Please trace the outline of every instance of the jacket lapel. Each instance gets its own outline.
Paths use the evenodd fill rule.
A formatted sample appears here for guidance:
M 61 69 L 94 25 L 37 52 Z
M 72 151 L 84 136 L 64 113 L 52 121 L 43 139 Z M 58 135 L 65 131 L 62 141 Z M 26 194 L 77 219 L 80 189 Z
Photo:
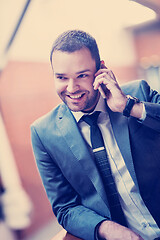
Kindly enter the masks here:
M 81 165 L 97 191 L 106 204 L 107 203 L 107 199 L 101 179 L 93 160 L 92 156 L 80 132 L 76 122 L 72 114 L 66 105 L 62 104 L 57 117 L 57 126 L 65 140 L 66 143 L 74 155 L 77 160 Z M 137 178 L 136 177 L 132 157 L 130 146 L 129 136 L 128 123 L 128 119 L 121 114 L 112 112 L 107 106 L 107 110 L 109 114 L 111 123 L 116 140 L 118 145 L 127 167 L 134 182 L 138 188 Z
M 72 114 L 68 108 L 64 103 L 61 107 L 61 108 L 57 117 L 57 127 L 59 128 L 62 135 L 65 140 L 66 143 L 70 149 L 77 160 L 79 164 L 81 164 L 86 174 L 91 181 L 97 191 L 105 203 L 106 204 L 107 203 L 107 199 L 101 179 L 94 162 L 90 151 L 85 141 L 80 132 L 76 122 Z
M 107 107 L 107 111 L 108 111 L 111 123 L 113 129 L 114 135 L 116 139 L 118 146 L 123 157 L 129 172 L 133 180 L 137 187 L 138 187 L 137 179 L 136 176 L 134 168 L 132 156 L 131 152 L 129 136 L 128 123 L 128 118 L 124 117 L 121 113 L 113 112 Z

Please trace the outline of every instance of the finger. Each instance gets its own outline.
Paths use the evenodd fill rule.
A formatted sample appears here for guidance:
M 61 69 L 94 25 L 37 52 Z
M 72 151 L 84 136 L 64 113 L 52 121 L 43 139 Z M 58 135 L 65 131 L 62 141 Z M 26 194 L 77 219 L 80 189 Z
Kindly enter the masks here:
M 97 90 L 101 84 L 104 84 L 107 88 L 109 87 L 107 87 L 110 82 L 111 85 L 111 81 L 106 78 L 103 77 L 101 78 L 96 81 L 95 82 L 93 85 L 95 90 Z
M 116 83 L 115 80 L 110 77 L 111 76 L 105 73 L 103 73 L 99 75 L 95 78 L 94 84 L 93 82 L 93 86 L 97 88 L 99 85 L 99 84 L 103 84 L 102 83 L 106 85 L 107 84 L 110 82 L 111 83 L 115 84 Z
M 94 83 L 95 81 L 95 83 L 101 79 L 105 80 L 106 79 L 111 80 L 109 81 L 113 82 L 111 81 L 116 82 L 110 75 L 104 72 L 105 73 L 102 73 L 96 77 Z
M 115 81 L 116 81 L 116 77 L 115 76 L 111 70 L 104 68 L 106 69 L 100 69 L 95 73 L 95 77 L 97 77 L 101 75 L 102 74 L 106 74 L 112 79 Z
M 105 69 L 105 72 L 109 72 L 108 73 L 115 81 L 116 79 L 116 78 L 112 70 L 109 70 L 106 66 L 104 60 L 101 60 L 100 67 L 100 69 L 96 72 L 95 76 L 96 76 L 104 72 L 103 70 Z M 107 70 L 109 71 L 106 71 Z
M 96 76 L 95 80 L 102 79 L 100 78 L 107 77 L 107 73 L 106 72 L 102 72 L 102 73 Z
M 98 88 L 99 91 L 101 95 L 104 99 L 106 99 L 106 95 L 103 89 L 102 88 L 101 84 Z
M 98 70 L 95 74 L 95 76 L 97 76 L 103 73 L 108 73 L 110 70 L 106 68 L 102 68 Z

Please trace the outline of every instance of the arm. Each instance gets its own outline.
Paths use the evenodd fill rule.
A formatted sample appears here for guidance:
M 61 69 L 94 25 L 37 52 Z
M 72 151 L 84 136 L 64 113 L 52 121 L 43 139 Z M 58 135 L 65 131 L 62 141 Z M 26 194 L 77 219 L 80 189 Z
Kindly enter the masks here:
M 63 175 L 62 171 L 60 169 L 55 162 L 55 159 L 49 155 L 46 150 L 41 141 L 37 133 L 35 128 L 32 126 L 31 130 L 32 134 L 32 143 L 35 156 L 37 164 L 44 186 L 53 210 L 53 211 L 57 218 L 59 223 L 70 233 L 80 238 L 84 239 L 91 240 L 95 239 L 95 229 L 97 230 L 96 226 L 100 223 L 99 232 L 99 236 L 103 237 L 105 239 L 112 240 L 116 239 L 116 236 L 122 235 L 121 239 L 130 240 L 130 236 L 138 236 L 127 228 L 122 227 L 122 226 L 106 219 L 90 209 L 89 209 L 82 205 L 80 197 Z M 113 236 L 112 225 L 116 226 L 117 231 Z M 132 238 L 135 240 L 141 240 L 141 238 Z M 104 237 L 107 236 L 107 238 Z
M 104 66 L 101 66 L 103 67 L 99 70 L 97 72 L 95 75 L 95 80 L 93 85 L 95 90 L 99 89 L 100 86 L 103 87 L 104 93 L 105 93 L 105 97 L 107 101 L 108 107 L 114 112 L 118 112 L 123 113 L 123 111 L 126 105 L 128 99 L 127 98 L 127 97 L 120 87 L 112 71 L 108 69 Z M 136 118 L 141 118 L 143 113 L 143 105 L 140 101 L 140 103 L 135 103 L 131 111 L 131 116 L 135 117 Z
M 99 235 L 100 239 L 111 240 L 128 240 L 132 239 L 133 240 L 144 240 L 139 235 L 135 233 L 131 230 L 116 223 L 112 221 L 110 221 L 106 220 L 108 221 L 103 221 L 100 226 L 98 230 Z
M 87 208 L 82 205 L 80 197 L 68 181 L 67 181 L 59 167 L 57 165 L 54 158 L 49 155 L 39 137 L 34 126 L 31 127 L 32 139 L 32 143 L 35 156 L 38 168 L 46 191 L 53 210 L 57 218 L 59 223 L 69 232 L 74 235 L 81 238 L 90 240 L 94 239 L 94 233 L 96 225 L 101 221 L 106 219 L 95 212 Z
M 141 90 L 143 94 L 144 98 L 144 102 L 146 113 L 146 117 L 144 121 L 141 123 L 144 124 L 146 126 L 151 128 L 159 132 L 160 132 L 160 94 L 156 91 L 152 90 L 148 84 L 144 81 L 142 81 L 141 86 Z
M 146 117 L 144 121 L 140 122 L 146 126 L 151 128 L 159 132 L 160 132 L 160 96 L 157 91 L 153 91 L 145 81 L 141 81 L 139 85 L 139 90 L 137 89 L 140 93 L 141 97 L 140 99 L 141 103 L 135 103 L 131 111 L 131 116 L 136 118 L 140 120 L 143 114 L 143 105 L 144 103 L 146 113 Z M 98 89 L 102 83 L 102 85 L 106 96 L 107 103 L 110 109 L 114 112 L 118 112 L 123 113 L 123 111 L 126 105 L 127 99 L 126 95 L 125 94 L 120 87 L 112 71 L 108 69 L 104 66 L 102 66 L 103 68 L 98 71 L 95 75 L 94 90 Z M 135 86 L 131 86 L 132 89 Z
M 108 69 L 100 69 L 96 74 L 94 85 L 96 91 L 102 82 L 105 86 L 105 90 L 107 103 L 110 109 L 115 112 L 119 112 L 122 113 L 125 107 L 126 103 L 126 96 L 119 86 L 115 78 L 112 74 Z M 142 238 L 129 229 L 111 221 L 105 221 L 100 225 L 99 230 L 99 236 L 103 239 L 113 240 L 116 239 L 142 239 Z M 155 93 L 151 94 L 151 91 L 149 91 L 149 86 L 147 87 L 148 93 L 146 93 L 146 89 L 145 88 L 143 93 L 146 97 L 142 97 L 143 101 L 153 101 L 152 104 L 154 107 L 158 109 L 160 105 L 159 105 L 155 99 L 153 100 L 155 96 L 157 100 L 157 97 Z M 133 106 L 131 113 L 131 117 L 132 116 L 136 118 L 141 118 L 143 109 L 143 105 L 142 103 L 138 103 Z M 139 88 L 140 88 L 145 85 L 144 84 L 144 82 L 141 87 L 139 83 Z M 147 97 L 149 94 L 150 92 L 150 97 Z M 155 119 L 153 115 L 152 113 L 152 115 L 155 121 Z

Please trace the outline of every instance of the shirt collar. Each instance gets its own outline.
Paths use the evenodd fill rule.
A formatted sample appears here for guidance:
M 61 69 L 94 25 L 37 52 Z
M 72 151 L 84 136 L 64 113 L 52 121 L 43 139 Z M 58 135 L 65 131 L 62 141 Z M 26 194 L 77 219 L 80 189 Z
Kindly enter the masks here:
M 78 112 L 71 111 L 75 118 L 77 122 L 81 119 L 83 115 L 86 115 L 91 114 L 96 111 L 105 112 L 106 112 L 106 107 L 104 99 L 103 100 L 102 96 L 100 96 L 99 100 L 93 112 L 89 113 L 85 113 L 80 111 Z

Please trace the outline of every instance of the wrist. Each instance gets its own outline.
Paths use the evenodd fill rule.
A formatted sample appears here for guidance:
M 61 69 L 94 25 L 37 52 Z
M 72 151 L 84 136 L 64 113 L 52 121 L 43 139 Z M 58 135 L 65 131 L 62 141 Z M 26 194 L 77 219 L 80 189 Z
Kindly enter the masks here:
M 134 104 L 133 108 L 132 109 L 130 114 L 131 116 L 136 118 L 141 119 L 143 115 L 143 105 L 145 105 L 141 102 L 139 103 Z
M 132 117 L 140 118 L 142 117 L 143 109 L 143 105 L 138 98 L 130 96 L 131 95 L 126 95 L 127 101 L 123 111 L 123 115 L 127 117 L 134 116 Z
M 95 235 L 94 233 L 95 237 L 95 240 L 102 240 L 105 238 L 100 237 L 99 230 L 100 225 L 105 221 L 107 220 L 103 220 L 97 224 L 95 230 Z
M 98 231 L 98 239 L 101 240 L 107 239 L 108 226 L 113 223 L 111 222 L 113 221 L 107 220 L 103 221 L 99 226 Z

